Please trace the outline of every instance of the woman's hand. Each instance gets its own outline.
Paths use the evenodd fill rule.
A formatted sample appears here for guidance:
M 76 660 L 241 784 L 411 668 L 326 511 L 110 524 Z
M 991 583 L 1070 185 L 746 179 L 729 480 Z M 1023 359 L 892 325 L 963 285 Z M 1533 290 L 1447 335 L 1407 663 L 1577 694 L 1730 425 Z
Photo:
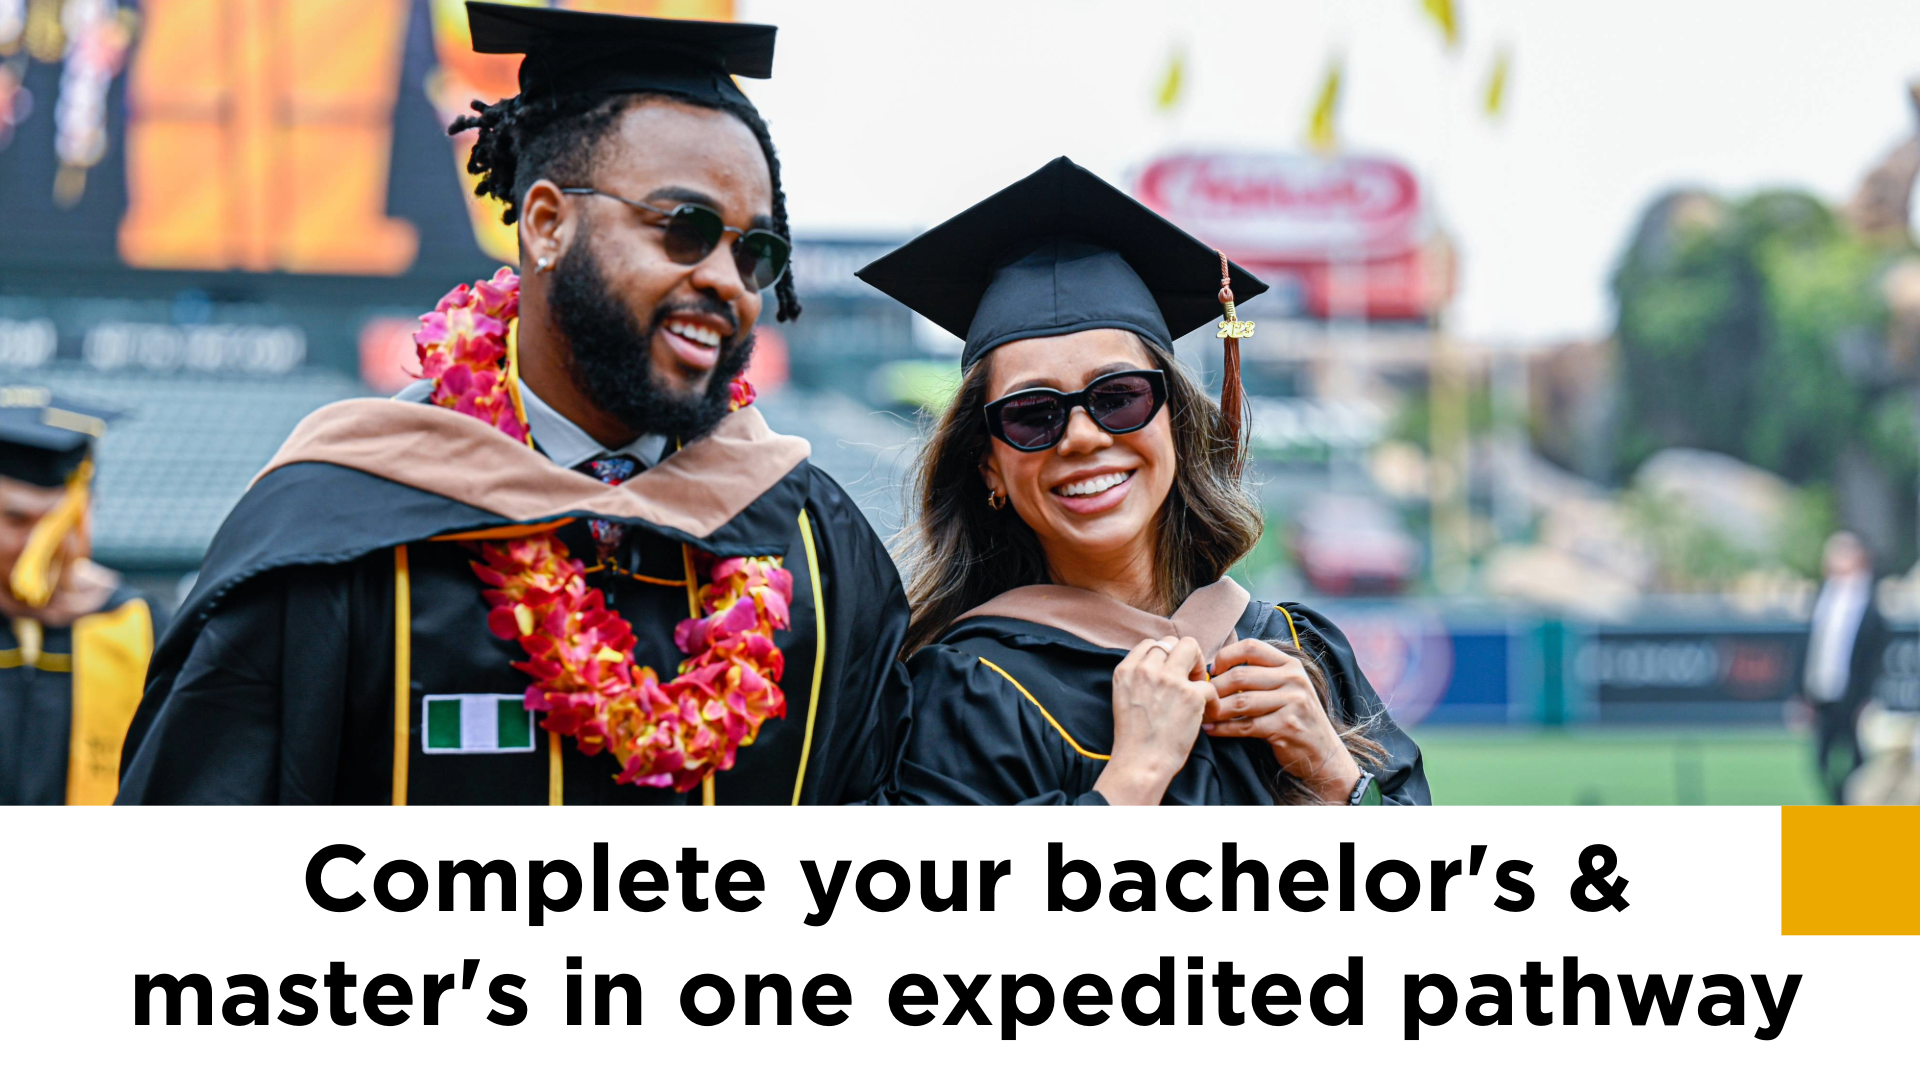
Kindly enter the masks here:
M 1206 707 L 1205 731 L 1216 736 L 1261 738 L 1269 743 L 1280 766 L 1328 803 L 1345 804 L 1361 776 L 1360 768 L 1338 736 L 1307 673 L 1300 660 L 1259 639 L 1245 639 L 1226 646 L 1216 655 L 1212 685 L 1216 696 Z
M 1200 648 L 1193 638 L 1142 640 L 1116 667 L 1113 680 L 1114 741 L 1112 754 L 1094 788 L 1113 805 L 1158 805 L 1172 779 L 1185 764 L 1198 735 L 1204 711 L 1213 700 Z

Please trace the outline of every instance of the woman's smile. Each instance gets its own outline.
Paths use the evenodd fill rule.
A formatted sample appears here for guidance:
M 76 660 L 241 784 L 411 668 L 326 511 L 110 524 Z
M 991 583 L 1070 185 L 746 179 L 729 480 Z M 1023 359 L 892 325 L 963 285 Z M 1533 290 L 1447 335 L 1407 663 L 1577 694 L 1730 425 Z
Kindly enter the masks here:
M 1082 470 L 1074 474 L 1066 481 L 1052 487 L 1050 492 L 1063 507 L 1076 514 L 1089 515 L 1103 512 L 1118 506 L 1131 490 L 1135 469 L 1102 468 L 1096 471 Z

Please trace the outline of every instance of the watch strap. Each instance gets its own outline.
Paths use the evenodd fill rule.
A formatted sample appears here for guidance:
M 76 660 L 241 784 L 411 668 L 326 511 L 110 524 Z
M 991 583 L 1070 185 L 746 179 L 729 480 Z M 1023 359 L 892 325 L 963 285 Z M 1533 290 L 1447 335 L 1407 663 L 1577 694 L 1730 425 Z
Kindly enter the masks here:
M 1347 801 L 1349 806 L 1377 806 L 1383 804 L 1379 788 L 1372 775 L 1363 771 L 1360 779 L 1355 786 Z

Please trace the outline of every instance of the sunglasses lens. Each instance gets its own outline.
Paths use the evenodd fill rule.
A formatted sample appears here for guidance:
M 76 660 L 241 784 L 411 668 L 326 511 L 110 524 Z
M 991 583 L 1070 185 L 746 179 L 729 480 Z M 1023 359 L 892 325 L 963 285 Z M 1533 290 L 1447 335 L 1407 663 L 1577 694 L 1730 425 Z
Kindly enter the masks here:
M 1047 395 L 1034 395 L 1008 401 L 1000 407 L 1000 421 L 1004 437 L 1015 446 L 1024 449 L 1038 449 L 1047 447 L 1058 441 L 1065 429 L 1065 413 L 1057 399 Z
M 757 290 L 763 290 L 775 284 L 785 272 L 790 254 L 790 247 L 784 239 L 773 233 L 754 229 L 741 238 L 735 249 L 736 264 L 743 280 Z
M 676 263 L 690 265 L 701 261 L 711 253 L 723 234 L 723 221 L 718 213 L 709 208 L 691 204 L 684 204 L 674 210 L 664 227 L 664 242 L 666 254 Z
M 1088 391 L 1088 412 L 1108 432 L 1121 433 L 1144 427 L 1156 412 L 1153 386 L 1146 377 L 1137 375 L 1122 375 L 1099 384 Z

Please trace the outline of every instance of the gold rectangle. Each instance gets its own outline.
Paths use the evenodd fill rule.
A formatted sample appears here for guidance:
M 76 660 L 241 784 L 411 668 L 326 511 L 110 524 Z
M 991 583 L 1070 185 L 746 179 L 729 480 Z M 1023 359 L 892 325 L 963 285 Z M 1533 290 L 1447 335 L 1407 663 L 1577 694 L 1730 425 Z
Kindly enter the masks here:
M 1920 935 L 1920 807 L 1887 806 L 1859 807 L 1787 806 L 1781 809 L 1781 934 L 1786 935 Z

